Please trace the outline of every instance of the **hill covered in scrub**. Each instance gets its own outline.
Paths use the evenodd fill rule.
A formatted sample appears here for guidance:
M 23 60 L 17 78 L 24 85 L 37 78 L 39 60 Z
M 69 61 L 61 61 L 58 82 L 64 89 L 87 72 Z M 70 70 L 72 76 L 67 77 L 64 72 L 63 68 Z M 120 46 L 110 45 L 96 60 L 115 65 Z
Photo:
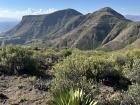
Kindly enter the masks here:
M 83 51 L 76 49 L 60 49 L 54 48 L 44 49 L 46 48 L 40 49 L 36 47 L 28 48 L 16 46 L 5 46 L 0 48 L 0 104 L 5 105 L 10 105 L 8 104 L 17 105 L 59 105 L 57 104 L 64 105 L 62 103 L 73 105 L 82 105 L 78 103 L 85 105 L 139 105 L 140 103 L 139 99 L 140 95 L 139 93 L 140 87 L 140 76 L 139 72 L 140 68 L 140 49 L 136 49 L 132 50 L 112 52 L 97 51 Z
M 116 50 L 124 48 L 129 48 L 129 46 L 135 47 L 139 47 L 139 29 L 140 23 L 138 22 L 133 22 L 125 18 L 125 17 L 109 7 L 105 7 L 96 11 L 95 12 L 84 15 L 81 13 L 77 11 L 72 9 L 68 9 L 57 11 L 53 13 L 44 15 L 34 15 L 24 16 L 21 21 L 16 27 L 5 33 L 5 35 L 10 37 L 12 38 L 5 39 L 5 43 L 8 44 L 23 44 L 33 46 L 53 47 L 62 48 L 62 47 L 77 48 L 84 50 L 98 49 L 111 50 Z

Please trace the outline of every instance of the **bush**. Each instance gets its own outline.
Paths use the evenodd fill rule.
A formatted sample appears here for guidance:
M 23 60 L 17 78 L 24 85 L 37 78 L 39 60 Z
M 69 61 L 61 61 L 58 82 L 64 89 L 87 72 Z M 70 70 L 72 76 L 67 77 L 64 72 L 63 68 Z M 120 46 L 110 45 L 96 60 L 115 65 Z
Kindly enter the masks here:
M 93 90 L 94 86 L 96 87 L 96 84 L 102 83 L 105 85 L 113 87 L 115 89 L 122 89 L 127 90 L 128 86 L 132 83 L 128 80 L 130 79 L 125 78 L 123 75 L 122 69 L 115 65 L 115 61 L 113 59 L 101 56 L 86 56 L 86 54 L 81 53 L 77 54 L 73 54 L 67 58 L 63 61 L 59 63 L 54 66 L 55 74 L 55 78 L 52 83 L 52 89 L 55 93 L 55 88 L 57 92 L 59 90 L 60 90 L 64 88 L 68 89 L 73 88 L 82 88 L 86 89 L 83 91 L 88 91 L 88 89 Z M 87 88 L 83 88 L 86 87 L 87 85 Z
M 128 79 L 129 78 L 134 82 L 138 82 L 136 83 L 140 84 L 140 59 L 134 59 L 133 63 L 132 68 L 128 67 L 124 70 L 127 70 L 128 74 L 127 72 Z
M 44 51 L 43 49 L 43 51 L 44 55 L 49 56 L 56 56 L 60 58 L 60 57 L 63 58 L 64 58 L 71 55 L 72 53 L 72 49 L 65 48 L 63 49 L 49 48 Z
M 130 58 L 136 59 L 136 58 L 140 59 L 140 49 L 135 49 L 127 51 L 125 55 Z
M 16 46 L 15 47 L 9 46 L 5 46 L 7 47 L 2 47 L 0 50 L 0 67 L 2 67 L 1 73 L 2 72 L 3 72 L 7 74 L 22 74 L 26 73 L 27 74 L 34 75 L 38 73 L 38 65 L 34 58 L 33 59 L 32 52 L 24 48 L 23 48 Z
M 127 105 L 129 104 L 129 105 L 131 104 L 131 105 L 140 105 L 140 85 L 137 84 L 133 84 L 132 86 L 131 85 L 127 93 L 126 94 L 127 99 L 125 97 L 123 101 L 123 103 L 127 103 Z M 123 104 L 124 105 L 124 104 Z M 125 105 L 126 105 L 126 104 Z
M 51 92 L 55 94 L 53 102 L 54 105 L 61 101 L 66 102 L 70 101 L 72 96 L 71 95 L 75 96 L 76 93 L 80 95 L 81 91 L 83 95 L 79 97 L 74 97 L 73 102 L 79 102 L 85 103 L 81 99 L 90 94 L 90 99 L 94 100 L 99 100 L 98 105 L 139 105 L 140 103 L 139 99 L 140 95 L 139 91 L 140 91 L 140 49 L 135 49 L 131 51 L 127 51 L 126 53 L 122 52 L 113 52 L 91 51 L 81 51 L 77 49 L 55 49 L 51 48 L 47 49 L 39 49 L 25 48 L 17 46 L 5 46 L 0 48 L 0 73 L 12 75 L 20 75 L 25 74 L 38 76 L 42 77 L 33 83 L 34 88 L 39 90 L 48 91 L 51 87 Z M 63 97 L 62 101 L 59 99 Z M 49 79 L 49 84 L 48 82 Z

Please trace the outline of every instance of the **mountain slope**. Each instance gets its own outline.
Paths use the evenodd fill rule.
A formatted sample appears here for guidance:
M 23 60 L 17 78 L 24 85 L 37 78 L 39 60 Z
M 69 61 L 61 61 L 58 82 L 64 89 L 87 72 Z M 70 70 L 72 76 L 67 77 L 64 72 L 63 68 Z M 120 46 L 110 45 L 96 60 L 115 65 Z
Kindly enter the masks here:
M 122 22 L 127 23 L 131 21 L 125 19 L 124 16 L 121 15 L 115 11 L 110 8 L 107 7 L 107 8 L 100 9 L 100 10 L 91 14 L 86 15 L 86 20 L 82 25 L 78 27 L 74 30 L 58 39 L 57 40 L 57 46 L 63 47 L 61 46 L 70 47 L 75 47 L 86 50 L 89 49 L 94 49 L 100 46 L 101 46 L 102 43 L 107 43 L 107 35 L 109 38 L 109 34 L 114 27 L 119 23 L 123 23 L 122 24 L 124 23 Z M 115 36 L 113 31 L 113 33 L 111 35 Z M 116 37 L 118 35 L 117 33 Z M 58 41 L 59 39 L 59 43 Z M 54 43 L 56 43 L 55 41 Z
M 82 15 L 82 14 L 72 9 L 65 9 L 67 10 L 63 10 L 55 12 L 51 14 L 41 15 L 34 15 L 24 16 L 22 19 L 21 23 L 19 24 L 13 29 L 5 33 L 8 35 L 21 36 L 25 37 L 29 37 L 34 38 L 32 37 L 38 38 L 46 36 L 51 36 L 51 35 L 55 36 L 54 34 L 58 35 L 62 33 L 65 33 L 65 31 L 69 31 L 78 24 L 74 24 L 73 27 L 69 25 L 68 22 L 71 21 L 72 17 L 73 19 L 77 18 L 74 16 L 78 16 Z M 68 27 L 65 27 L 65 25 L 66 25 L 68 24 Z
M 18 44 L 24 44 L 32 46 L 36 46 L 55 47 L 74 47 L 85 50 L 94 49 L 98 48 L 108 50 L 116 50 L 124 48 L 132 44 L 135 45 L 135 41 L 139 39 L 140 35 L 140 23 L 136 22 L 133 22 L 125 18 L 125 17 L 114 10 L 108 7 L 105 7 L 95 12 L 84 15 L 77 11 L 72 9 L 68 9 L 55 12 L 50 14 L 42 15 L 36 15 L 24 16 L 21 22 L 16 27 L 9 31 L 5 33 L 7 35 L 11 37 L 10 39 L 6 40 L 7 44 L 11 43 Z
M 124 28 L 123 29 L 118 35 L 116 38 L 107 43 L 108 44 L 103 45 L 103 48 L 113 50 L 115 50 L 127 47 L 128 46 L 135 42 L 136 40 L 140 38 L 140 30 L 139 32 L 140 28 L 140 24 L 139 23 L 135 23 L 131 22 L 132 23 L 126 24 L 128 25 Z

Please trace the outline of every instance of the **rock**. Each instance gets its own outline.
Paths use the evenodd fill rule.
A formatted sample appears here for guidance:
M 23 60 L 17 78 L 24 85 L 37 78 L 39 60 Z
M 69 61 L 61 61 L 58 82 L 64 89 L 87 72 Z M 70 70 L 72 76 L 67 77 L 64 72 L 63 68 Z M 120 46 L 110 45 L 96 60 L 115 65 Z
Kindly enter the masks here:
M 0 93 L 0 100 L 5 100 L 9 99 L 7 96 L 2 93 Z

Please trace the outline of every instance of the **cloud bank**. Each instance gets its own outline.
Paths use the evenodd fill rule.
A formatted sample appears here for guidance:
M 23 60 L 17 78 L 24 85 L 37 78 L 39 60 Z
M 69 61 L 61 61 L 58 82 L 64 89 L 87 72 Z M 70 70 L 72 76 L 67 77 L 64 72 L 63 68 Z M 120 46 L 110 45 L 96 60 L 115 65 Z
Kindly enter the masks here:
M 28 8 L 27 10 L 8 10 L 0 9 L 0 17 L 3 18 L 13 18 L 19 20 L 23 17 L 21 16 L 28 15 L 35 15 L 44 14 L 48 14 L 56 11 L 58 9 L 52 8 L 46 10 L 42 9 L 35 10 L 35 9 Z

